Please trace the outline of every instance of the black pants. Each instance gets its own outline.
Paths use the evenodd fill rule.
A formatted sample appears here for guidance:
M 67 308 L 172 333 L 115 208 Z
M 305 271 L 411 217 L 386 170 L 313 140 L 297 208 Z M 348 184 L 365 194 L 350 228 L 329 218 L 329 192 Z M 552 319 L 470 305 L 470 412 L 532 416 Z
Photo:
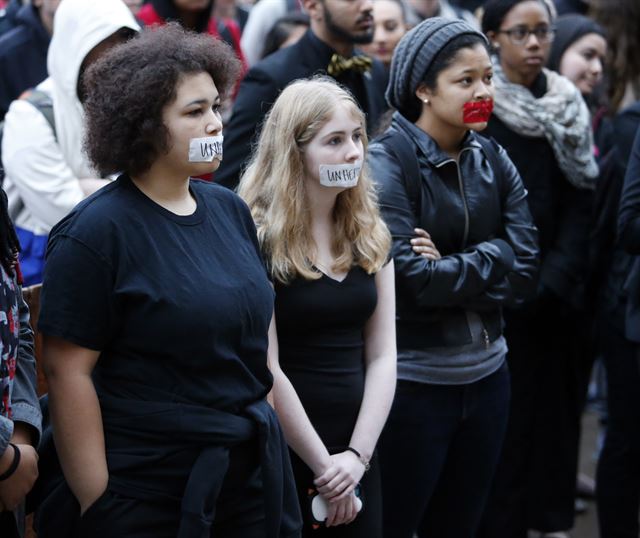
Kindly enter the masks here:
M 573 527 L 575 493 L 581 416 L 585 400 L 591 363 L 589 319 L 552 296 L 537 301 L 523 310 L 505 312 L 506 327 L 505 334 L 509 348 L 507 359 L 511 376 L 512 390 L 509 423 L 502 453 L 479 535 L 485 538 L 527 538 L 527 528 L 550 532 L 567 530 Z
M 597 499 L 600 534 L 600 538 L 637 538 L 639 534 L 638 518 L 640 498 L 640 375 L 638 362 L 640 358 L 640 345 L 627 340 L 619 330 L 605 320 L 601 324 L 603 335 L 603 354 L 607 375 L 608 399 L 608 410 L 609 414 L 605 441 L 598 464 L 597 477 Z
M 394 403 L 379 444 L 379 451 L 382 474 L 384 533 L 385 538 L 411 538 L 416 530 L 421 538 L 474 538 L 499 455 L 506 426 L 509 396 L 509 379 L 507 366 L 503 365 L 498 371 L 479 381 L 465 385 L 437 385 L 399 381 Z
M 5 512 L 0 512 L 0 536 L 3 538 L 18 538 L 22 535 L 18 531 L 15 513 L 7 511 L 3 511 Z

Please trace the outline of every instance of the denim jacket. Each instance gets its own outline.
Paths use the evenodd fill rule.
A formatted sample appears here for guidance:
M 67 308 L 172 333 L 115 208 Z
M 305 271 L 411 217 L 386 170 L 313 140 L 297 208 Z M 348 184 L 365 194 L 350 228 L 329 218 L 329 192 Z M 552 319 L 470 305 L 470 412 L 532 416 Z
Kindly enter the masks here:
M 0 455 L 6 450 L 13 434 L 15 422 L 22 422 L 30 425 L 37 434 L 35 441 L 37 447 L 41 436 L 41 424 L 42 418 L 36 390 L 36 368 L 34 354 L 34 335 L 29 323 L 29 309 L 22 295 L 22 289 L 15 276 L 11 276 L 0 266 L 0 342 Z M 1 528 L 0 533 L 3 538 L 22 537 L 24 530 L 24 505 L 20 505 L 13 513 L 16 522 L 17 536 L 11 529 Z
M 11 303 L 8 310 L 18 313 L 15 320 L 11 312 L 0 312 L 0 323 L 9 324 L 17 322 L 16 333 L 18 337 L 17 352 L 5 341 L 0 343 L 1 354 L 0 359 L 0 422 L 0 454 L 4 453 L 12 436 L 15 422 L 23 422 L 32 426 L 37 434 L 37 442 L 41 433 L 41 414 L 36 389 L 36 368 L 34 354 L 34 343 L 33 332 L 29 323 L 29 309 L 23 298 L 21 288 L 14 277 L 9 277 L 3 268 L 2 277 L 0 293 L 5 298 L 11 298 Z M 11 368 L 9 364 L 15 357 L 15 366 Z

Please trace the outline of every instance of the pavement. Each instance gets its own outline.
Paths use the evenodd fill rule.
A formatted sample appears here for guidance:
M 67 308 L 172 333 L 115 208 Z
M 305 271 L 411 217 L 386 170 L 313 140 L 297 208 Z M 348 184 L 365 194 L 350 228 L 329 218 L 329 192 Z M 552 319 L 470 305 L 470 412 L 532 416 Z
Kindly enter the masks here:
M 587 411 L 583 416 L 583 426 L 581 443 L 580 462 L 580 472 L 584 473 L 593 479 L 595 476 L 598 442 L 598 437 L 600 433 L 599 417 L 594 411 Z M 583 514 L 576 517 L 576 525 L 570 534 L 571 538 L 598 538 L 597 516 L 595 502 L 592 500 L 587 502 L 587 511 Z

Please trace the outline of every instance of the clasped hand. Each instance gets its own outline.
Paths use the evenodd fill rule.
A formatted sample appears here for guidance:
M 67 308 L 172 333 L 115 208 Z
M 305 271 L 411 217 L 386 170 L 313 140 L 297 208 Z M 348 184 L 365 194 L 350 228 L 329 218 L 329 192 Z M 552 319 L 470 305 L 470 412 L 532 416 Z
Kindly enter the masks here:
M 360 461 L 354 453 L 350 451 L 345 451 L 340 453 L 332 455 L 330 458 L 331 463 L 328 469 L 321 475 L 315 478 L 314 483 L 319 493 L 331 503 L 335 503 L 344 499 L 352 493 L 364 474 L 365 470 L 364 464 Z

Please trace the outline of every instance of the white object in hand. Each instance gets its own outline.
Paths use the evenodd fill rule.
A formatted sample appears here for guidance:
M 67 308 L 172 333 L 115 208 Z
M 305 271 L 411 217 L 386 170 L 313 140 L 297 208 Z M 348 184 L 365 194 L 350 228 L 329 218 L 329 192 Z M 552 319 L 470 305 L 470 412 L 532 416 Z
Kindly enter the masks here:
M 316 495 L 312 500 L 311 507 L 313 516 L 316 521 L 321 522 L 325 521 L 328 516 L 328 502 L 325 498 L 320 495 Z M 356 508 L 357 512 L 361 511 L 363 504 L 360 498 L 356 496 Z

